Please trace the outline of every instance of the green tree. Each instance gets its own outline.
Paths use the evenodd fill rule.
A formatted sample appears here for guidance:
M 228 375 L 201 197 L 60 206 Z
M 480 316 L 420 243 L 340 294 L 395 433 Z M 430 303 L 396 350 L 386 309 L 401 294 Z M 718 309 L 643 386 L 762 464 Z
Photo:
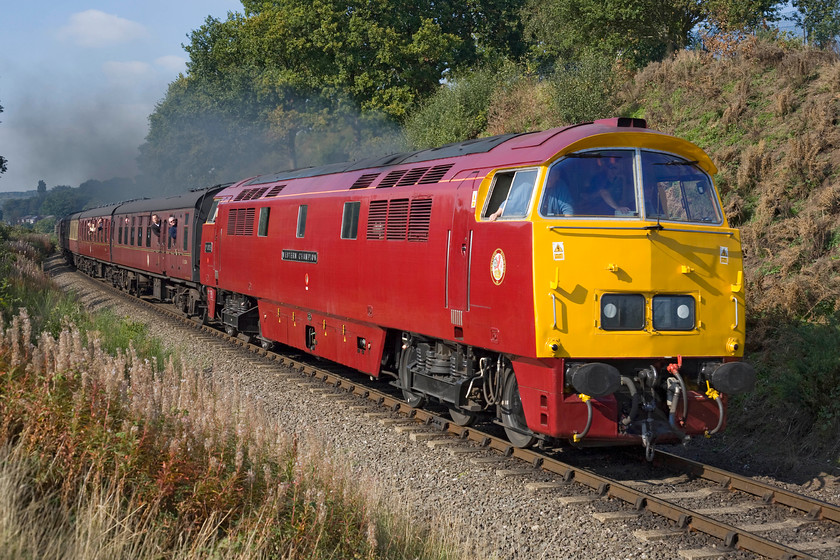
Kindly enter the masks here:
M 42 196 L 41 197 L 45 195 L 47 191 L 47 187 L 46 183 L 42 180 L 39 180 L 37 186 L 37 192 L 38 196 Z
M 833 46 L 840 33 L 840 0 L 793 0 L 792 5 L 798 9 L 795 19 L 805 32 L 806 42 L 820 48 L 827 48 Z
M 187 73 L 171 84 L 166 96 L 150 117 L 150 133 L 141 149 L 140 170 L 171 190 L 235 178 L 277 168 L 316 164 L 365 155 L 385 129 L 387 137 L 397 139 L 394 124 L 403 122 L 414 107 L 436 92 L 444 76 L 482 60 L 521 55 L 524 51 L 518 14 L 524 0 L 484 0 L 429 2 L 371 0 L 364 2 L 283 0 L 267 1 L 245 0 L 245 14 L 230 14 L 225 21 L 209 17 L 184 47 L 190 57 Z
M 82 210 L 87 202 L 87 198 L 80 192 L 80 189 L 74 189 L 68 186 L 54 186 L 47 194 L 41 206 L 42 213 L 45 215 L 52 215 L 60 218 L 73 212 Z
M 693 31 L 700 23 L 709 22 L 717 26 L 725 25 L 726 30 L 751 28 L 763 21 L 775 17 L 775 8 L 780 2 L 760 0 L 650 0 L 529 0 L 524 13 L 526 38 L 532 43 L 532 56 L 539 65 L 553 64 L 556 59 L 573 60 L 581 47 L 594 49 L 601 54 L 611 56 L 632 67 L 640 67 L 652 61 L 659 60 L 691 44 Z

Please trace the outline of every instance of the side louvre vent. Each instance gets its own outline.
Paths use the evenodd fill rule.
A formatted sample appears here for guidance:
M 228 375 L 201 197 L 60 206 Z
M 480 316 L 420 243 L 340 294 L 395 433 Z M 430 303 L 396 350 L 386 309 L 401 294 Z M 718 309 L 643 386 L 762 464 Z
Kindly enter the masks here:
M 391 240 L 402 240 L 406 239 L 408 219 L 409 199 L 394 199 L 390 201 L 388 209 L 388 217 L 386 227 L 386 239 Z
M 253 235 L 255 216 L 255 208 L 230 209 L 227 227 L 227 234 L 230 236 L 234 235 L 239 236 L 249 236 Z
M 370 203 L 366 235 L 367 239 L 384 239 L 385 235 L 385 225 L 387 220 L 388 204 L 388 200 L 377 200 Z
M 394 186 L 397 182 L 408 170 L 396 170 L 388 173 L 377 186 L 376 188 L 389 188 Z
M 396 185 L 398 187 L 407 186 L 411 186 L 417 184 L 418 180 L 429 170 L 429 167 L 423 167 L 419 168 L 415 168 L 411 169 L 400 179 Z
M 350 187 L 350 189 L 360 189 L 369 187 L 373 182 L 379 175 L 379 173 L 374 173 L 372 174 L 367 174 L 363 175 L 356 180 Z
M 382 200 L 372 201 L 370 205 L 367 227 L 367 240 L 390 240 L 397 241 L 424 242 L 428 241 L 431 217 L 432 199 L 428 198 L 410 200 L 406 199 L 393 199 L 389 201 Z
M 283 185 L 278 185 L 271 188 L 269 192 L 265 195 L 267 199 L 268 198 L 271 197 L 275 197 L 284 189 L 286 185 L 285 184 Z
M 259 198 L 268 191 L 269 187 L 258 188 L 246 189 L 240 192 L 234 199 L 234 201 L 244 201 L 251 200 Z
M 452 168 L 454 164 L 446 164 L 432 167 L 418 182 L 418 184 L 427 184 L 439 182 L 445 175 L 447 171 Z
M 409 216 L 408 233 L 408 241 L 413 242 L 424 242 L 428 241 L 432 204 L 432 199 L 427 198 L 425 199 L 415 199 L 411 201 Z

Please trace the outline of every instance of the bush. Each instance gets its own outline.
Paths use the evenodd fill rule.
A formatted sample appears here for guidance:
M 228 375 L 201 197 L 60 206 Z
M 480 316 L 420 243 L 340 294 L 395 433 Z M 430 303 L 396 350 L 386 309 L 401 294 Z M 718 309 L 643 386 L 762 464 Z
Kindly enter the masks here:
M 480 68 L 456 77 L 451 81 L 442 85 L 436 94 L 419 110 L 410 117 L 405 126 L 406 135 L 414 148 L 418 149 L 435 147 L 478 137 L 484 132 L 487 124 L 488 110 L 493 93 L 500 81 L 497 72 L 490 68 Z
M 553 105 L 559 121 L 568 125 L 613 116 L 618 104 L 616 96 L 617 88 L 621 85 L 623 77 L 611 59 L 591 51 L 586 51 L 578 59 L 558 62 L 551 80 L 554 91 Z

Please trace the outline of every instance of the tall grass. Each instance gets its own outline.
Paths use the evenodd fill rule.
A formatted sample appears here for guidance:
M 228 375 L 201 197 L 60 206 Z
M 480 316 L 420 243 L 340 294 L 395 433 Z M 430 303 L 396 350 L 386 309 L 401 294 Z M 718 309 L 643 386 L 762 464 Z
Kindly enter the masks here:
M 55 335 L 47 329 L 38 333 L 28 310 L 22 307 L 8 320 L 9 307 L 4 304 L 0 316 L 0 558 L 221 558 L 454 558 L 451 547 L 388 510 L 382 499 L 351 480 L 345 465 L 334 461 L 315 444 L 285 436 L 255 402 L 231 379 L 211 378 L 159 350 L 142 325 L 121 322 L 113 316 L 83 321 L 88 331 L 65 319 Z M 35 292 L 43 288 L 40 267 L 29 267 L 14 282 L 32 281 Z M 25 302 L 32 297 L 16 284 L 15 295 Z M 141 341 L 142 353 L 132 340 Z M 122 349 L 119 340 L 129 340 Z

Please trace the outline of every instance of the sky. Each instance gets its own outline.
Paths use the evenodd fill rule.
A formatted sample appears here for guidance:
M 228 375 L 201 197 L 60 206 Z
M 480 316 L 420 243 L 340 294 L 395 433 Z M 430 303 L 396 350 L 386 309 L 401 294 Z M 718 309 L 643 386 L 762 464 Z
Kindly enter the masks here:
M 48 0 L 32 2 L 18 0 L 4 3 L 0 20 L 0 149 L 0 154 L 8 160 L 8 171 L 0 176 L 0 192 L 33 190 L 41 179 L 51 188 L 57 185 L 77 186 L 86 180 L 136 176 L 138 148 L 148 132 L 148 117 L 165 95 L 168 84 L 186 70 L 187 55 L 181 45 L 189 42 L 188 34 L 202 25 L 208 15 L 224 20 L 229 12 L 243 12 L 240 0 Z

